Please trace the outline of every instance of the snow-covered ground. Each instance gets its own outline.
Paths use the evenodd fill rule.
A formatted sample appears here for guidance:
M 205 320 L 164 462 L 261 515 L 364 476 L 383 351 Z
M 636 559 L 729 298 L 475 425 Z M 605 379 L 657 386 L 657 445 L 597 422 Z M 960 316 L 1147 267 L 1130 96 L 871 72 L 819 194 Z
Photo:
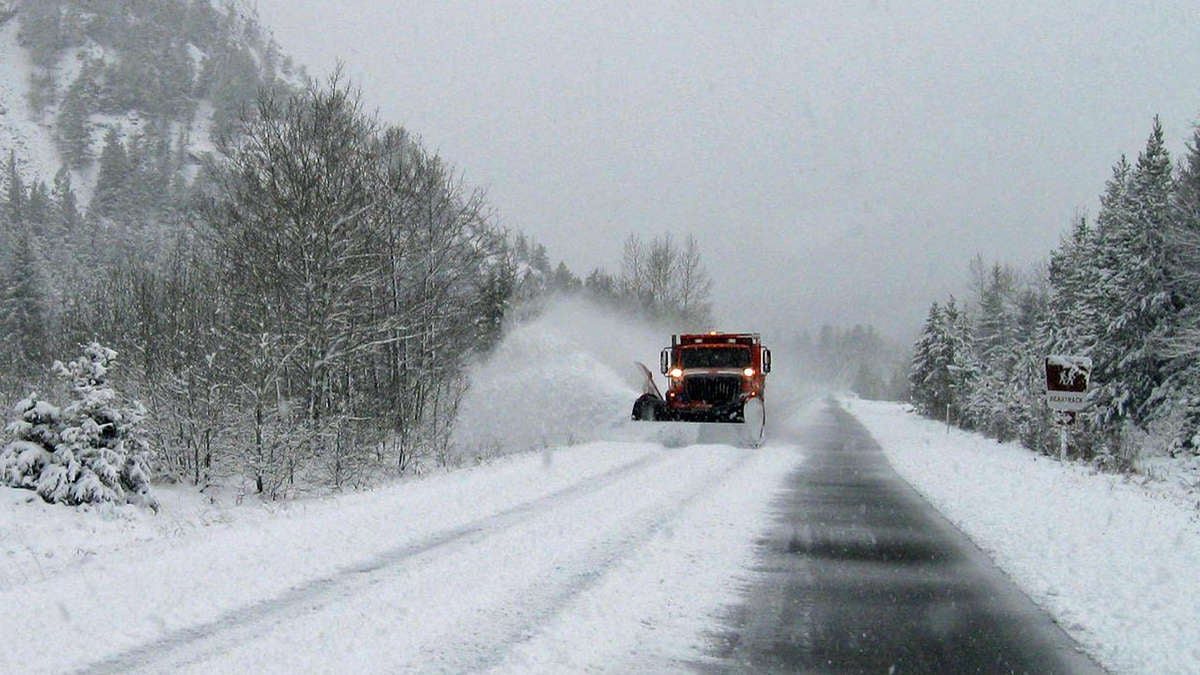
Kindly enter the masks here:
M 0 630 L 5 636 L 0 672 L 55 672 L 85 668 L 103 671 L 478 671 L 679 670 L 702 658 L 706 637 L 721 610 L 736 601 L 737 580 L 753 564 L 756 537 L 768 527 L 773 489 L 804 458 L 802 449 L 780 442 L 755 452 L 720 444 L 664 447 L 651 428 L 627 421 L 639 382 L 629 355 L 654 360 L 664 338 L 623 321 L 578 303 L 558 303 L 532 322 L 512 331 L 491 361 L 478 367 L 458 438 L 493 454 L 512 453 L 466 469 L 435 473 L 363 493 L 275 504 L 237 503 L 218 492 L 210 499 L 184 487 L 158 487 L 159 514 L 131 507 L 70 508 L 43 504 L 32 492 L 0 487 Z
M 1036 602 L 1043 607 L 1109 671 L 1134 673 L 1200 673 L 1200 608 L 1195 597 L 1200 585 L 1200 485 L 1184 491 L 1175 481 L 1103 474 L 1079 464 L 1064 464 L 1010 444 L 1003 444 L 914 415 L 901 405 L 847 399 L 842 403 L 870 430 L 897 471 L 951 521 L 974 540 Z
M 435 473 L 361 493 L 270 504 L 176 486 L 158 486 L 159 514 L 132 507 L 73 508 L 45 505 L 31 492 L 0 487 L 0 672 L 171 670 L 205 671 L 490 670 L 509 672 L 684 670 L 704 660 L 705 641 L 754 564 L 755 540 L 770 524 L 772 498 L 788 473 L 804 461 L 805 449 L 787 442 L 815 411 L 780 359 L 772 387 L 774 435 L 759 452 L 718 444 L 666 445 L 625 419 L 639 383 L 628 355 L 653 360 L 663 339 L 652 331 L 629 327 L 623 336 L 638 345 L 620 348 L 621 320 L 569 302 L 512 332 L 490 362 L 479 365 L 458 439 L 490 454 L 512 452 L 465 469 Z M 899 472 L 983 549 L 1105 667 L 1118 672 L 1195 672 L 1200 659 L 1200 615 L 1192 598 L 1200 582 L 1200 518 L 1194 486 L 1100 474 L 924 420 L 899 406 L 848 399 L 842 403 L 869 428 Z
M 262 507 L 213 507 L 204 526 L 189 522 L 173 533 L 167 525 L 179 500 L 164 494 L 162 522 L 118 508 L 101 514 L 22 501 L 26 493 L 4 488 L 3 554 L 23 567 L 0 584 L 0 630 L 5 636 L 0 672 L 53 672 L 98 666 L 101 671 L 153 670 L 238 671 L 554 670 L 620 669 L 622 664 L 673 670 L 702 655 L 704 630 L 721 608 L 737 599 L 732 583 L 753 561 L 755 535 L 765 527 L 771 490 L 803 458 L 797 448 L 781 445 L 754 452 L 719 444 L 668 449 L 654 443 L 596 443 L 512 456 L 491 463 L 356 495 L 297 502 L 267 514 Z

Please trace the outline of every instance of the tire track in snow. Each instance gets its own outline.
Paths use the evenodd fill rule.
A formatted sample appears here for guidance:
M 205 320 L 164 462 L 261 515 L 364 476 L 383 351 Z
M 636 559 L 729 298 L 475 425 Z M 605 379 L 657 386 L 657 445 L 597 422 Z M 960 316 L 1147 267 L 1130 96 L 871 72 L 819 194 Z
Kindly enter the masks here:
M 171 666 L 195 673 L 235 669 L 276 672 L 321 671 L 474 672 L 504 666 L 514 650 L 537 638 L 562 615 L 570 615 L 580 609 L 576 599 L 608 581 L 609 577 L 663 534 L 689 518 L 692 507 L 744 473 L 743 468 L 760 454 L 727 448 L 715 450 L 692 447 L 671 455 L 672 461 L 654 465 L 552 509 L 537 511 L 517 526 L 458 541 L 372 577 L 371 588 L 265 627 L 255 639 L 224 645 L 207 643 L 203 653 L 192 652 L 170 661 Z
M 528 502 L 523 502 L 503 511 L 395 548 L 331 575 L 315 579 L 278 596 L 227 612 L 210 621 L 172 631 L 161 638 L 104 659 L 77 671 L 81 673 L 118 673 L 153 668 L 160 664 L 185 665 L 203 660 L 203 654 L 221 652 L 221 644 L 204 649 L 202 643 L 217 642 L 242 643 L 248 635 L 268 630 L 272 621 L 296 610 L 312 612 L 353 592 L 356 587 L 370 586 L 374 576 L 412 558 L 473 537 L 486 537 L 519 525 L 532 514 L 553 509 L 556 504 L 599 492 L 629 476 L 665 461 L 683 449 L 675 448 L 649 455 Z M 171 658 L 200 646 L 200 656 L 180 660 Z
M 464 659 L 458 663 L 453 663 L 450 669 L 461 672 L 475 672 L 493 670 L 502 665 L 514 647 L 537 636 L 539 629 L 570 607 L 575 599 L 601 583 L 611 571 L 636 555 L 642 548 L 677 522 L 687 510 L 701 498 L 711 495 L 717 487 L 746 466 L 755 455 L 754 451 L 742 450 L 732 462 L 714 469 L 699 483 L 688 488 L 683 495 L 664 497 L 662 502 L 643 509 L 613 536 L 594 542 L 570 566 L 574 569 L 561 579 L 526 590 L 524 597 L 528 598 L 517 621 L 509 620 L 510 625 L 504 636 L 489 649 L 474 651 L 487 654 L 482 658 Z M 459 650 L 469 655 L 470 650 Z

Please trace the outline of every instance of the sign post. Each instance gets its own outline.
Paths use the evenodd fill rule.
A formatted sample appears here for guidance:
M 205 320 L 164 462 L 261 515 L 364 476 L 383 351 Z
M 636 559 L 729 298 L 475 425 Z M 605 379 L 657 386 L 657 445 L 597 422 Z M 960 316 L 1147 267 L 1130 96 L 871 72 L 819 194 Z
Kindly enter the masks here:
M 1056 423 L 1060 428 L 1060 459 L 1065 461 L 1069 426 L 1075 422 L 1076 414 L 1089 406 L 1088 395 L 1092 362 L 1090 358 L 1078 356 L 1052 355 L 1045 358 L 1045 368 L 1047 399 L 1048 406 L 1055 412 Z

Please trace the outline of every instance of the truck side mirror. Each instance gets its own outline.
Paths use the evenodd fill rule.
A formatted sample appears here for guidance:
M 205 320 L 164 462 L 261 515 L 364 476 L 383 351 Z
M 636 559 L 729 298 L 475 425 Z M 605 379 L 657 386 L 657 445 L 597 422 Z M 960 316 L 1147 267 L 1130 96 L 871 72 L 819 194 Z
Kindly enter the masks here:
M 670 348 L 664 348 L 660 354 L 660 367 L 661 373 L 665 375 L 669 372 L 670 366 Z
M 762 372 L 765 374 L 770 373 L 771 369 L 771 354 L 770 350 L 764 347 L 762 350 Z

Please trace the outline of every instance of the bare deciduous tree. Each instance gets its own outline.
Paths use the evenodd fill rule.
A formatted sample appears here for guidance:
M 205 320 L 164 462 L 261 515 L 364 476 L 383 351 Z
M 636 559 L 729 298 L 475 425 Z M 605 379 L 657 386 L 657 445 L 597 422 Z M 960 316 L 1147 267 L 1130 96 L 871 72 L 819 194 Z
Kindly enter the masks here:
M 697 242 L 690 234 L 681 247 L 669 233 L 644 243 L 635 233 L 625 240 L 621 276 L 619 282 L 621 293 L 632 300 L 644 311 L 652 316 L 683 323 L 694 329 L 708 328 L 711 309 L 709 302 L 712 283 L 703 265 Z

